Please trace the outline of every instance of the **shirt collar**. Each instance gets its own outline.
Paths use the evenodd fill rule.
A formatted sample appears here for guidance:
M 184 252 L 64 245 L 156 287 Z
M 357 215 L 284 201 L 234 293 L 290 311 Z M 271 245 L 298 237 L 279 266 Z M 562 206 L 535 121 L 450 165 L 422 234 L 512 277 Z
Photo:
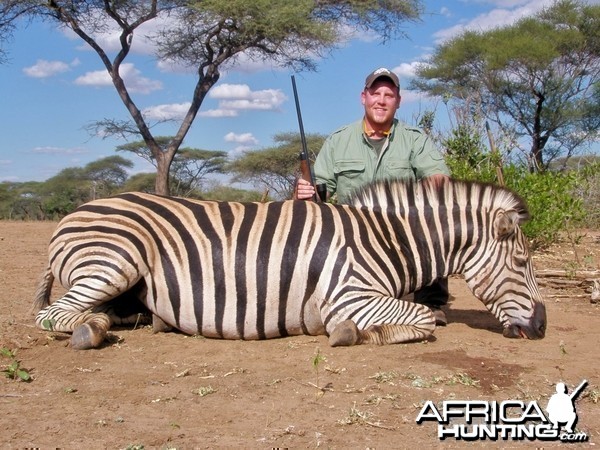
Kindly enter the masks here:
M 362 122 L 362 126 L 364 135 L 368 138 L 372 138 L 375 133 L 376 133 L 375 130 L 368 129 L 367 126 L 365 119 L 363 118 Z M 396 121 L 394 120 L 389 130 L 383 132 L 383 134 L 386 139 L 390 135 L 392 134 Z

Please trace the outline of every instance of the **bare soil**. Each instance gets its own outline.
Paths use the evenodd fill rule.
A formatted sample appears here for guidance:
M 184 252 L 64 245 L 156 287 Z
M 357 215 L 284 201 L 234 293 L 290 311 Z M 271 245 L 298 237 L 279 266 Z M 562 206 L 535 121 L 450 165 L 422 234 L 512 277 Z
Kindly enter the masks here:
M 575 402 L 579 420 L 577 429 L 586 433 L 590 441 L 572 447 L 593 445 L 600 440 L 599 376 L 600 362 L 600 305 L 590 303 L 589 287 L 570 286 L 562 290 L 541 287 L 547 299 L 548 326 L 546 338 L 538 341 L 504 339 L 497 321 L 471 294 L 460 277 L 450 279 L 450 291 L 455 297 L 446 310 L 450 325 L 438 328 L 430 342 L 403 345 L 330 348 L 326 337 L 294 337 L 264 341 L 220 341 L 173 333 L 153 334 L 149 327 L 111 330 L 110 341 L 98 350 L 76 351 L 69 347 L 67 335 L 36 330 L 30 310 L 37 282 L 45 264 L 47 244 L 56 224 L 37 222 L 0 222 L 0 346 L 14 352 L 15 358 L 0 355 L 0 370 L 7 371 L 14 360 L 32 375 L 30 383 L 0 377 L 0 440 L 3 448 L 178 448 L 333 448 L 478 447 L 483 443 L 439 439 L 434 422 L 416 423 L 416 417 L 425 401 L 464 400 L 535 400 L 544 408 L 558 381 L 565 381 L 570 391 L 586 378 L 590 383 Z M 582 231 L 549 250 L 534 254 L 535 269 L 600 270 L 600 232 Z M 558 447 L 557 442 L 499 440 L 485 445 L 508 447 Z M 60 296 L 62 288 L 55 286 L 53 298 Z

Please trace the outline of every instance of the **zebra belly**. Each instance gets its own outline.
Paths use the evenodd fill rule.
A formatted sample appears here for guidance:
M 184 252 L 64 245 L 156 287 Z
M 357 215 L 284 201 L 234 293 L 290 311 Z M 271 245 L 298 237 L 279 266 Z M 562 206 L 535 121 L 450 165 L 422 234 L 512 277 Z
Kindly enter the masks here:
M 167 297 L 160 297 L 155 304 L 150 294 L 146 300 L 149 309 L 168 324 L 187 334 L 216 338 L 254 340 L 306 334 L 315 335 L 324 334 L 325 329 L 315 302 L 310 300 L 303 305 L 304 289 L 291 291 L 286 304 L 282 302 L 275 287 L 270 287 L 264 300 L 260 297 L 242 297 L 235 295 L 220 295 L 203 296 L 202 300 L 195 299 L 192 293 L 184 290 L 178 302 L 174 302 Z

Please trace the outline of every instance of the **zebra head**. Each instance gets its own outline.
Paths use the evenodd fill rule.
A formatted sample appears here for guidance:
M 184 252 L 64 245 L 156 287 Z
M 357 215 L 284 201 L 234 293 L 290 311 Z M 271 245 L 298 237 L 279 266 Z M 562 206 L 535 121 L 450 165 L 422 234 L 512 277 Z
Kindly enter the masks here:
M 487 230 L 487 238 L 480 241 L 483 246 L 476 250 L 476 255 L 467 261 L 464 273 L 466 281 L 472 291 L 498 319 L 503 325 L 503 336 L 510 338 L 542 339 L 545 335 L 546 323 L 546 312 L 544 303 L 539 291 L 526 239 L 519 225 L 528 219 L 529 215 L 521 199 L 516 198 L 517 202 L 513 208 L 491 210 Z

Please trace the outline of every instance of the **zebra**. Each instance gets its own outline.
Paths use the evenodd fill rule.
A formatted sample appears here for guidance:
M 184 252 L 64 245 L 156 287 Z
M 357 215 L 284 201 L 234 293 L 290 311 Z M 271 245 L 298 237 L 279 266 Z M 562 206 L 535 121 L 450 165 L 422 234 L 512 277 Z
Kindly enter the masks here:
M 296 335 L 327 335 L 330 346 L 365 344 L 387 344 L 426 340 L 436 329 L 431 309 L 402 298 L 441 277 L 462 273 L 471 291 L 502 324 L 504 337 L 538 339 L 545 336 L 546 310 L 536 281 L 526 239 L 518 225 L 529 218 L 525 202 L 510 190 L 490 184 L 447 180 L 439 184 L 387 180 L 359 188 L 348 205 L 291 200 L 261 203 L 203 201 L 141 193 L 126 193 L 84 204 L 60 222 L 49 243 L 49 261 L 35 296 L 36 325 L 41 329 L 72 333 L 71 346 L 76 349 L 100 347 L 114 321 L 127 322 L 133 318 L 118 318 L 104 307 L 110 303 L 129 304 L 137 299 L 156 317 L 182 333 L 213 338 L 256 340 Z M 50 303 L 51 288 L 55 278 L 68 290 L 62 297 Z

